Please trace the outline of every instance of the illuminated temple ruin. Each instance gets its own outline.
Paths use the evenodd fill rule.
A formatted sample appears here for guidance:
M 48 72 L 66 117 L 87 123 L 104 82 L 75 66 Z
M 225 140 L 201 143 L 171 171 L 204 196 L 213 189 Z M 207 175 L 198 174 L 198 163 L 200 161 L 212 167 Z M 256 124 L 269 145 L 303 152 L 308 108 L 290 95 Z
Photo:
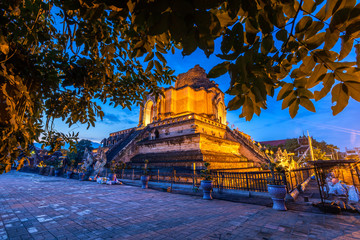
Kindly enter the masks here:
M 175 86 L 163 89 L 164 95 L 156 99 L 152 96 L 148 96 L 140 110 L 139 125 L 133 128 L 111 133 L 109 137 L 103 140 L 103 148 L 106 152 L 107 161 L 121 161 L 134 166 L 143 165 L 144 161 L 148 160 L 150 166 L 167 167 L 175 166 L 190 167 L 195 163 L 197 167 L 202 167 L 204 162 L 210 162 L 213 169 L 239 168 L 256 170 L 260 163 L 266 162 L 263 155 L 248 137 L 238 131 L 230 129 L 226 124 L 226 110 L 224 102 L 224 94 L 213 81 L 209 80 L 206 76 L 205 70 L 197 65 L 186 73 L 178 75 Z

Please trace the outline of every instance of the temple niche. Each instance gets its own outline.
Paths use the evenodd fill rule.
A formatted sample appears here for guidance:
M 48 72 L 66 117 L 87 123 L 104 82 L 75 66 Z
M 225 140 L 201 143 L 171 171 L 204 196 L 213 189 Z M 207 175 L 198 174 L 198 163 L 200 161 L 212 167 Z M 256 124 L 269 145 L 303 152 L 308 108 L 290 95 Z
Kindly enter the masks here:
M 186 167 L 192 167 L 194 163 L 200 167 L 206 162 L 211 162 L 211 168 L 221 169 L 236 168 L 256 170 L 259 165 L 265 161 L 264 157 L 254 144 L 236 131 L 229 128 L 226 124 L 226 109 L 224 101 L 224 94 L 215 82 L 208 79 L 205 70 L 198 65 L 185 73 L 179 74 L 174 87 L 164 88 L 161 96 L 156 99 L 150 95 L 145 98 L 140 110 L 138 126 L 133 128 L 111 133 L 109 138 L 103 140 L 107 161 L 121 161 L 134 166 L 141 166 L 146 158 L 150 166 L 167 167 L 177 166 Z

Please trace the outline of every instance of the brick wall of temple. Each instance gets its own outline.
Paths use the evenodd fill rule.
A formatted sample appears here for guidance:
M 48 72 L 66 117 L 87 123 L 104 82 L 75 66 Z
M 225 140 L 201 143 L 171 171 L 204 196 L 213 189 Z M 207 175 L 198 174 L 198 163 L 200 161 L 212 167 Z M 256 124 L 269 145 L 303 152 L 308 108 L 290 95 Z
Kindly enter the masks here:
M 199 149 L 199 146 L 200 138 L 199 134 L 192 134 L 185 136 L 171 137 L 164 139 L 159 139 L 143 142 L 145 143 L 139 143 L 137 153 L 139 154 L 156 153 L 163 152 L 184 151 L 195 150 Z
M 201 134 L 200 145 L 200 149 L 206 151 L 210 151 L 222 153 L 232 154 L 239 155 L 240 145 L 240 144 L 236 142 L 230 141 L 217 137 L 209 136 L 205 134 Z

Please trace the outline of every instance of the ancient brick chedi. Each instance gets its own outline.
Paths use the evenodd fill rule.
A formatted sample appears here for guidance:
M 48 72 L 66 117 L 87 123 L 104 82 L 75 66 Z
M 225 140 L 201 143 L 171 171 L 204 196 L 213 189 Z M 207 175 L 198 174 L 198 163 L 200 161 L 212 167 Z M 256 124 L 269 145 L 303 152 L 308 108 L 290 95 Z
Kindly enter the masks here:
M 264 156 L 247 136 L 238 131 L 230 129 L 226 124 L 226 110 L 224 102 L 224 94 L 213 81 L 209 80 L 206 76 L 205 70 L 197 65 L 186 73 L 178 75 L 175 86 L 163 89 L 165 95 L 156 99 L 152 96 L 148 96 L 144 101 L 143 106 L 140 110 L 139 125 L 134 128 L 111 133 L 109 138 L 103 140 L 103 148 L 106 152 L 107 161 L 121 161 L 135 166 L 140 165 L 147 159 L 150 166 L 177 166 L 190 167 L 195 163 L 197 167 L 202 167 L 204 162 L 211 162 L 211 168 L 221 169 L 232 168 L 254 169 L 261 163 L 265 162 Z

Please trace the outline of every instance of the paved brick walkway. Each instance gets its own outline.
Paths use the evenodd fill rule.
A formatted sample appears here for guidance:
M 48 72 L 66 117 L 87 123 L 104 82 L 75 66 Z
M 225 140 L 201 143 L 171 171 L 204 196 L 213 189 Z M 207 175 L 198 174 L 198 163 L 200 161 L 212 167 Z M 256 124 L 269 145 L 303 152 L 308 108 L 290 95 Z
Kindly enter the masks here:
M 266 207 L 218 200 L 207 201 L 195 196 L 182 195 L 123 185 L 111 186 L 53 177 L 47 177 L 25 173 L 12 172 L 0 176 L 0 239 L 152 239 L 360 239 L 360 216 L 329 215 L 299 212 L 294 211 L 278 212 Z

